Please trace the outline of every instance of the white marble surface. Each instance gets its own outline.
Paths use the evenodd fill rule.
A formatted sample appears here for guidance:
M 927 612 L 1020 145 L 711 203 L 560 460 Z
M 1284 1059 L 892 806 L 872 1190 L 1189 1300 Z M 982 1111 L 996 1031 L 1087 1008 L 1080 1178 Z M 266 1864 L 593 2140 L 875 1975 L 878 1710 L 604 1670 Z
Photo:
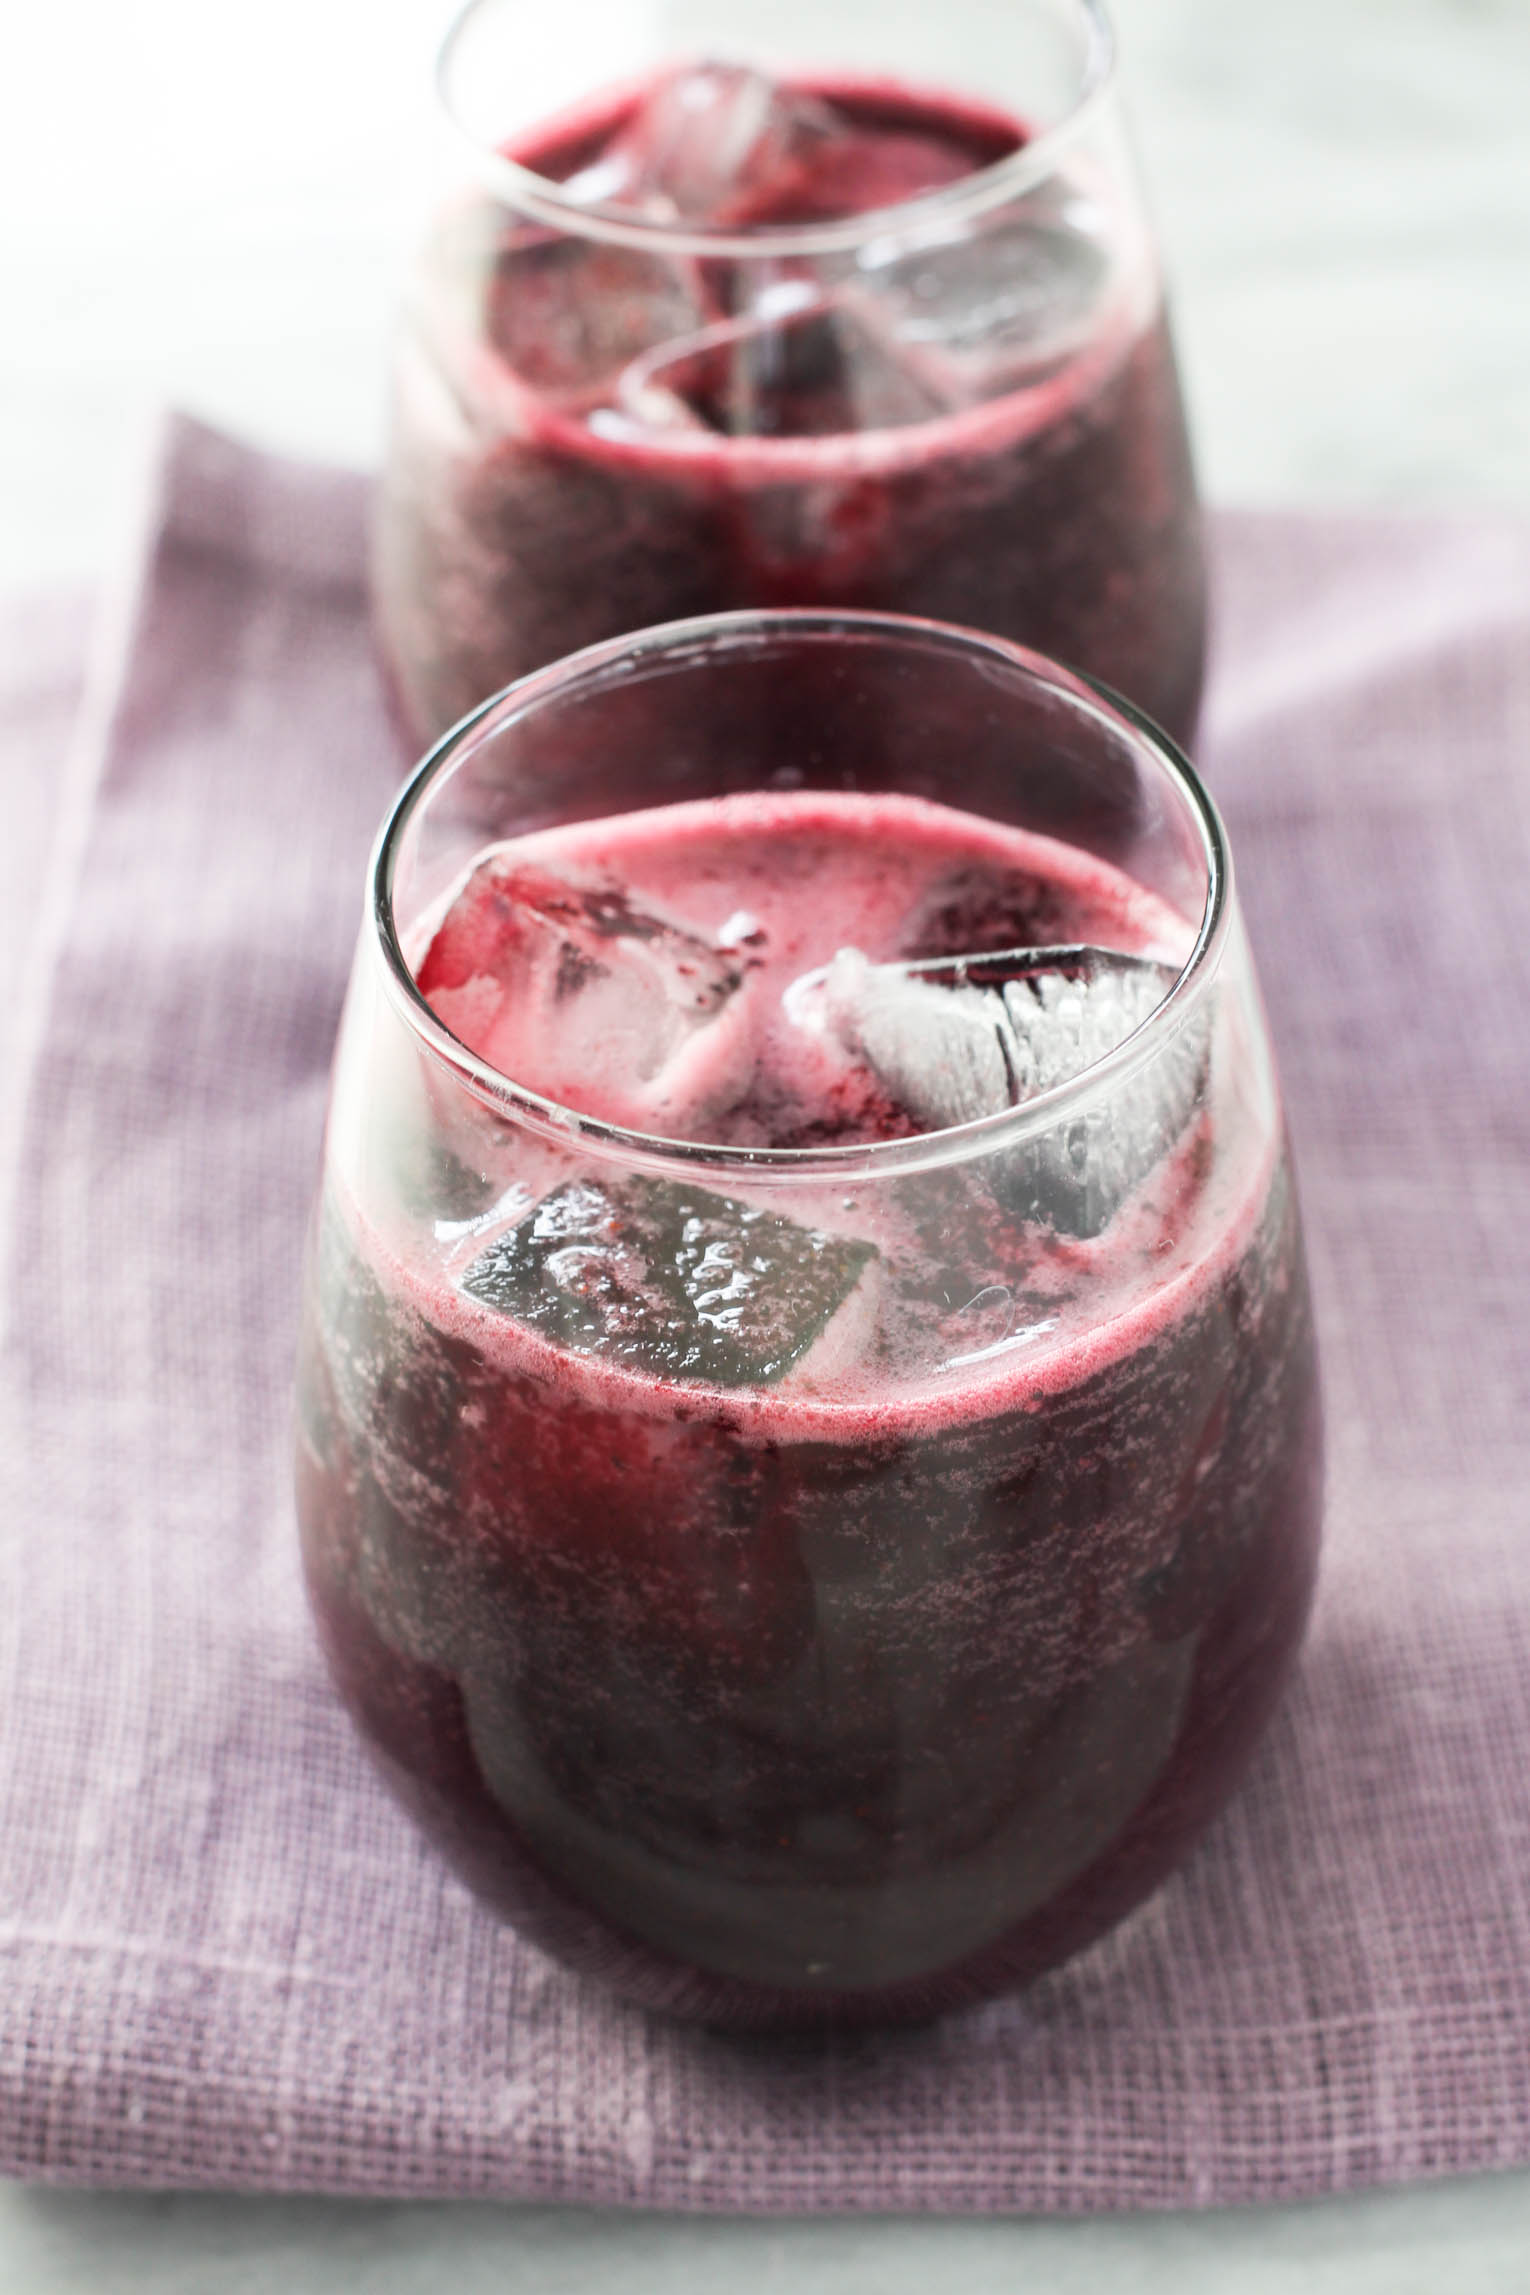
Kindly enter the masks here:
M 443 0 L 270 0 L 243 12 L 192 0 L 81 0 L 10 14 L 0 90 L 0 586 L 95 578 L 108 559 L 137 439 L 156 405 L 172 400 L 278 448 L 367 463 L 378 447 L 380 370 L 395 279 L 426 179 L 426 76 Z M 1530 4 L 1522 0 L 1117 0 L 1128 86 L 1170 259 L 1203 473 L 1211 498 L 1261 503 L 1530 501 Z M 1530 2173 L 1261 2213 L 1082 2222 L 714 2223 L 538 2210 L 0 2192 L 0 2287 L 9 2295 L 255 2290 L 547 2290 L 775 2289 L 901 2295 L 940 2279 L 962 2292 L 1123 2293 L 1486 2295 L 1530 2286 Z
M 1097 2218 L 1078 2222 L 958 2219 L 735 2222 L 479 2205 L 437 2206 L 0 2191 L 0 2283 L 9 2295 L 282 2295 L 569 2295 L 883 2295 L 1195 2295 L 1521 2295 L 1530 2281 L 1530 2180 L 1504 2176 L 1315 2206 L 1195 2216 Z

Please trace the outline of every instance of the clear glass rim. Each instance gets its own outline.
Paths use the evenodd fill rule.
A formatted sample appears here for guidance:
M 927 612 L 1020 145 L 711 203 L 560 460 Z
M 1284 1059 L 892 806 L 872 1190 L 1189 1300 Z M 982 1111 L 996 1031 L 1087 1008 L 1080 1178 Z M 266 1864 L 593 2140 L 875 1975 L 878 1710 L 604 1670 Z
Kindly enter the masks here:
M 761 609 L 686 618 L 595 644 L 518 680 L 465 716 L 431 748 L 400 791 L 378 835 L 371 862 L 369 924 L 383 960 L 383 978 L 394 1006 L 422 1047 L 482 1104 L 541 1135 L 626 1166 L 693 1181 L 701 1174 L 774 1185 L 856 1183 L 939 1168 L 1009 1149 L 1081 1114 L 1153 1061 L 1193 1017 L 1211 991 L 1231 929 L 1234 889 L 1230 851 L 1218 810 L 1193 766 L 1167 735 L 1130 702 L 1097 682 L 999 636 L 900 614 L 812 609 Z M 1076 1076 L 1009 1110 L 913 1138 L 809 1149 L 758 1148 L 653 1136 L 573 1110 L 505 1076 L 470 1050 L 440 1020 L 421 992 L 405 957 L 394 919 L 394 887 L 402 841 L 419 806 L 465 751 L 570 688 L 625 675 L 643 661 L 736 640 L 769 641 L 774 633 L 833 637 L 861 633 L 973 657 L 992 657 L 1069 696 L 1082 712 L 1149 748 L 1196 827 L 1207 873 L 1206 900 L 1191 949 L 1169 994 L 1119 1046 Z
M 1036 187 L 1055 173 L 1061 153 L 1079 136 L 1113 83 L 1116 51 L 1113 30 L 1102 0 L 1068 0 L 1085 29 L 1086 43 L 1078 90 L 1068 111 L 1012 154 L 952 184 L 894 205 L 832 222 L 738 229 L 650 222 L 613 203 L 581 202 L 565 195 L 558 184 L 485 145 L 459 115 L 451 90 L 452 60 L 469 23 L 504 0 L 467 0 L 446 34 L 436 58 L 436 90 L 445 119 L 473 157 L 479 178 L 509 205 L 556 229 L 665 255 L 782 258 L 852 252 L 875 238 L 941 236 L 958 222 Z

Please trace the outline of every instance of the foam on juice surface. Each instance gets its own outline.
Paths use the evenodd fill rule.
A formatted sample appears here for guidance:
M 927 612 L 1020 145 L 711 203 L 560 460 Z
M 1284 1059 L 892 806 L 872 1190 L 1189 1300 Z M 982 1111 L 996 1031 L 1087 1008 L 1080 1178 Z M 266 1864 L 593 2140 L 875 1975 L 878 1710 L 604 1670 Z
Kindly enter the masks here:
M 787 988 L 845 946 L 875 961 L 1077 941 L 1182 963 L 1194 937 L 1188 921 L 1117 869 L 1055 839 L 998 827 L 919 798 L 753 793 L 656 809 L 536 834 L 484 849 L 411 938 L 410 959 L 436 1012 L 465 1043 L 519 1084 L 608 1122 L 630 1123 L 624 1041 L 612 1038 L 599 1065 L 583 1064 L 558 1087 L 562 1047 L 554 1024 L 540 1042 L 517 1031 L 514 1069 L 498 1060 L 471 951 L 458 952 L 449 987 L 435 989 L 441 944 L 471 907 L 487 865 L 510 887 L 561 879 L 605 905 L 601 936 L 620 931 L 608 918 L 615 905 L 738 955 L 730 1033 L 742 1027 L 766 1091 L 742 1089 L 729 1108 L 673 1109 L 674 1128 L 646 1127 L 667 1136 L 726 1146 L 801 1147 L 900 1136 L 916 1127 L 891 1107 L 868 1107 L 863 1123 L 834 1130 L 835 1111 L 799 1105 L 791 1082 L 811 1052 L 782 1002 Z M 483 948 L 481 974 L 492 969 L 493 951 Z

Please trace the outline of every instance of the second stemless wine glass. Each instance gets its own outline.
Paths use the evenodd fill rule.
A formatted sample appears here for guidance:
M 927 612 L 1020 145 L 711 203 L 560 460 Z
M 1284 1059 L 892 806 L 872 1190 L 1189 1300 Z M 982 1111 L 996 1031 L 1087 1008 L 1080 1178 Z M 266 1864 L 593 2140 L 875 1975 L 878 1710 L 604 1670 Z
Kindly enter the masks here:
M 545 1948 L 651 2005 L 747 2028 L 918 2018 L 1024 1981 L 1097 1936 L 1177 1864 L 1238 1780 L 1293 1660 L 1312 1588 L 1320 1512 L 1320 1416 L 1307 1282 L 1277 1086 L 1217 815 L 1191 771 L 1144 720 L 1005 641 L 890 617 L 788 613 L 710 618 L 605 645 L 533 676 L 464 723 L 420 769 L 383 832 L 342 1030 L 307 1282 L 300 1379 L 299 1508 L 309 1589 L 335 1680 L 387 1777 L 470 1883 Z M 908 1048 L 824 1066 L 799 993 L 853 918 L 874 961 L 1080 941 L 1161 970 L 1150 1008 L 1120 1019 L 1060 974 L 1008 1007 L 1025 1044 L 1078 1046 L 1055 1084 L 941 1131 L 909 1123 Z
M 745 0 L 475 0 L 446 44 L 440 84 L 468 183 L 438 214 L 417 268 L 398 345 L 391 438 L 376 533 L 375 586 L 382 651 L 410 737 L 423 744 L 509 680 L 589 642 L 686 614 L 749 606 L 833 604 L 910 612 L 998 632 L 1066 661 L 1124 692 L 1181 741 L 1193 728 L 1203 664 L 1203 565 L 1194 483 L 1156 253 L 1122 125 L 1108 25 L 1097 0 L 960 0 L 890 11 L 878 0 L 764 7 Z

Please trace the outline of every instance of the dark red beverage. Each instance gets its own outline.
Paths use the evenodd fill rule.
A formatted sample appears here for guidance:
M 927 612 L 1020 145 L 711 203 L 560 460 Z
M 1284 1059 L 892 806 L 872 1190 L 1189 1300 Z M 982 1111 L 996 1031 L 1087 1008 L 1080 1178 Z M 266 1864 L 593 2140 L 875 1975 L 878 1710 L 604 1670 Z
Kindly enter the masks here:
M 547 1949 L 654 2005 L 745 2028 L 921 2017 L 1023 1981 L 1096 1937 L 1179 1861 L 1238 1777 L 1294 1657 L 1316 1566 L 1321 1438 L 1312 1333 L 1295 1200 L 1256 999 L 1236 940 L 1189 1022 L 1106 1105 L 1067 1101 L 1052 1127 L 933 1152 L 871 1036 L 805 1042 L 792 983 L 848 942 L 871 960 L 1074 942 L 1183 967 L 1197 922 L 1082 848 L 908 796 L 800 792 L 722 797 L 547 830 L 480 851 L 405 936 L 416 984 L 457 1044 L 579 1115 L 706 1146 L 624 1155 L 562 1128 L 486 1112 L 358 981 L 337 1077 L 327 1184 L 315 1232 L 301 1372 L 300 1509 L 311 1596 L 336 1681 L 387 1776 L 477 1890 Z M 1033 1012 L 1039 1060 L 1059 1028 L 1084 1044 L 1106 1010 L 1065 980 Z
M 1115 128 L 1099 125 L 1026 179 L 1027 131 L 1020 118 L 951 97 L 872 82 L 767 83 L 739 67 L 710 66 L 658 76 L 518 140 L 510 157 L 562 200 L 557 225 L 478 194 L 442 217 L 428 246 L 398 353 L 392 443 L 377 528 L 376 591 L 384 651 L 409 729 L 423 743 L 510 679 L 587 643 L 689 614 L 753 606 L 870 606 L 990 629 L 1069 662 L 1125 693 L 1182 740 L 1196 719 L 1204 648 L 1202 543 L 1183 413 L 1154 252 Z M 627 219 L 626 239 L 602 236 L 610 217 Z

